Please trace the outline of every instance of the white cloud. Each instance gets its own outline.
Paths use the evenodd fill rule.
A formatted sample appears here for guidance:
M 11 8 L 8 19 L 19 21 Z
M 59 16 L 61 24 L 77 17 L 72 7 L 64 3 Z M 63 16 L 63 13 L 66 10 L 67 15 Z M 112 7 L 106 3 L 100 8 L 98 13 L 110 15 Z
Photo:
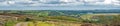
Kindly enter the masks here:
M 62 2 L 70 2 L 73 3 L 78 1 L 75 0 L 59 0 Z
M 114 0 L 35 0 L 37 1 L 33 0 L 10 0 L 8 1 L 4 1 L 4 3 L 0 3 L 0 5 L 14 5 L 18 6 L 16 5 L 21 6 L 19 5 L 24 6 L 24 5 L 27 6 L 25 5 L 30 6 L 69 6 L 74 5 L 74 6 L 86 4 L 90 5 L 88 4 L 93 5 L 120 5 L 120 1 Z
M 105 0 L 104 3 L 107 4 L 112 4 L 112 0 Z
M 120 1 L 114 0 L 102 0 L 104 1 L 95 0 L 97 1 L 93 0 L 86 0 L 87 4 L 98 5 L 119 5 L 120 7 Z
M 83 0 L 86 2 L 100 2 L 105 0 Z
M 114 2 L 111 2 L 115 5 L 120 5 L 120 0 L 111 0 Z
M 5 2 L 5 0 L 0 0 L 0 2 Z
M 6 3 L 8 2 L 0 2 L 0 6 L 8 6 L 10 5 Z
M 13 1 L 8 1 L 5 3 L 10 4 L 15 4 L 15 2 Z
M 30 0 L 10 0 L 12 1 L 16 1 L 27 2 L 32 1 Z

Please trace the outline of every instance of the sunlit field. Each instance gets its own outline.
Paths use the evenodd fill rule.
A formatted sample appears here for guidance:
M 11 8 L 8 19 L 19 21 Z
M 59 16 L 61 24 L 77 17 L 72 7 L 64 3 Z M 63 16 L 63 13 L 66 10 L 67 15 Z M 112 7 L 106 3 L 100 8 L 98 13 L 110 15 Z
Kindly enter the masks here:
M 67 10 L 24 10 L 20 11 L 16 10 L 0 10 L 0 26 L 120 26 L 120 13 L 119 15 L 120 12 L 113 12 L 115 11 L 112 12 L 111 10 L 106 12 L 103 11 L 95 12 L 95 10 L 81 10 L 77 11 Z

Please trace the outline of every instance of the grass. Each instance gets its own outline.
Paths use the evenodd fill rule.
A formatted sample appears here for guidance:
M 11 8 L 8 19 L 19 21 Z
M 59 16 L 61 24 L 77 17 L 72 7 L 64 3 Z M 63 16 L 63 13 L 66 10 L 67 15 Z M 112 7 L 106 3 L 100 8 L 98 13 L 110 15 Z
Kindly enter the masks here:
M 28 22 L 28 26 L 34 26 L 36 25 L 32 22 Z
M 47 22 L 37 21 L 35 22 L 22 22 L 22 24 L 19 25 L 24 26 L 75 26 L 73 25 L 77 26 L 80 26 L 80 24 L 71 23 L 59 22 Z M 28 24 L 26 25 L 23 24 Z M 20 23 L 21 23 L 21 22 L 20 22 Z
M 12 26 L 16 24 L 17 22 L 18 21 L 14 21 L 10 20 L 6 22 L 5 25 L 6 26 Z
M 19 22 L 22 24 L 19 25 L 24 26 L 56 26 L 53 24 L 51 24 L 47 22 L 35 21 L 37 22 L 21 22 L 23 23 Z M 12 26 L 14 24 L 10 24 L 7 26 Z M 25 25 L 26 24 L 28 25 Z

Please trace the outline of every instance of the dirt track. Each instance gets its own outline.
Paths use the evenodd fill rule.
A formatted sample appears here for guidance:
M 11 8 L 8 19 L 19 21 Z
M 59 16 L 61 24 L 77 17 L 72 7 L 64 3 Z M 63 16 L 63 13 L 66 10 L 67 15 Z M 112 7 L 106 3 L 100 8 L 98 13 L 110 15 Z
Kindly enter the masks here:
M 14 25 L 15 26 L 28 26 L 28 22 L 21 22 Z

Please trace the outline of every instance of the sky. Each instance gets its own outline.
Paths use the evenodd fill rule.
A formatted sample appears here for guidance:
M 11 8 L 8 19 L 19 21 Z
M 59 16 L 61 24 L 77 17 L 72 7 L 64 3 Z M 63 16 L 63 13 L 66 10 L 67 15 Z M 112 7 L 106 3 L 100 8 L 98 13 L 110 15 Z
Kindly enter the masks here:
M 116 9 L 120 9 L 120 0 L 0 0 L 0 10 L 97 10 L 95 9 L 101 10 L 99 9 L 103 10 Z

